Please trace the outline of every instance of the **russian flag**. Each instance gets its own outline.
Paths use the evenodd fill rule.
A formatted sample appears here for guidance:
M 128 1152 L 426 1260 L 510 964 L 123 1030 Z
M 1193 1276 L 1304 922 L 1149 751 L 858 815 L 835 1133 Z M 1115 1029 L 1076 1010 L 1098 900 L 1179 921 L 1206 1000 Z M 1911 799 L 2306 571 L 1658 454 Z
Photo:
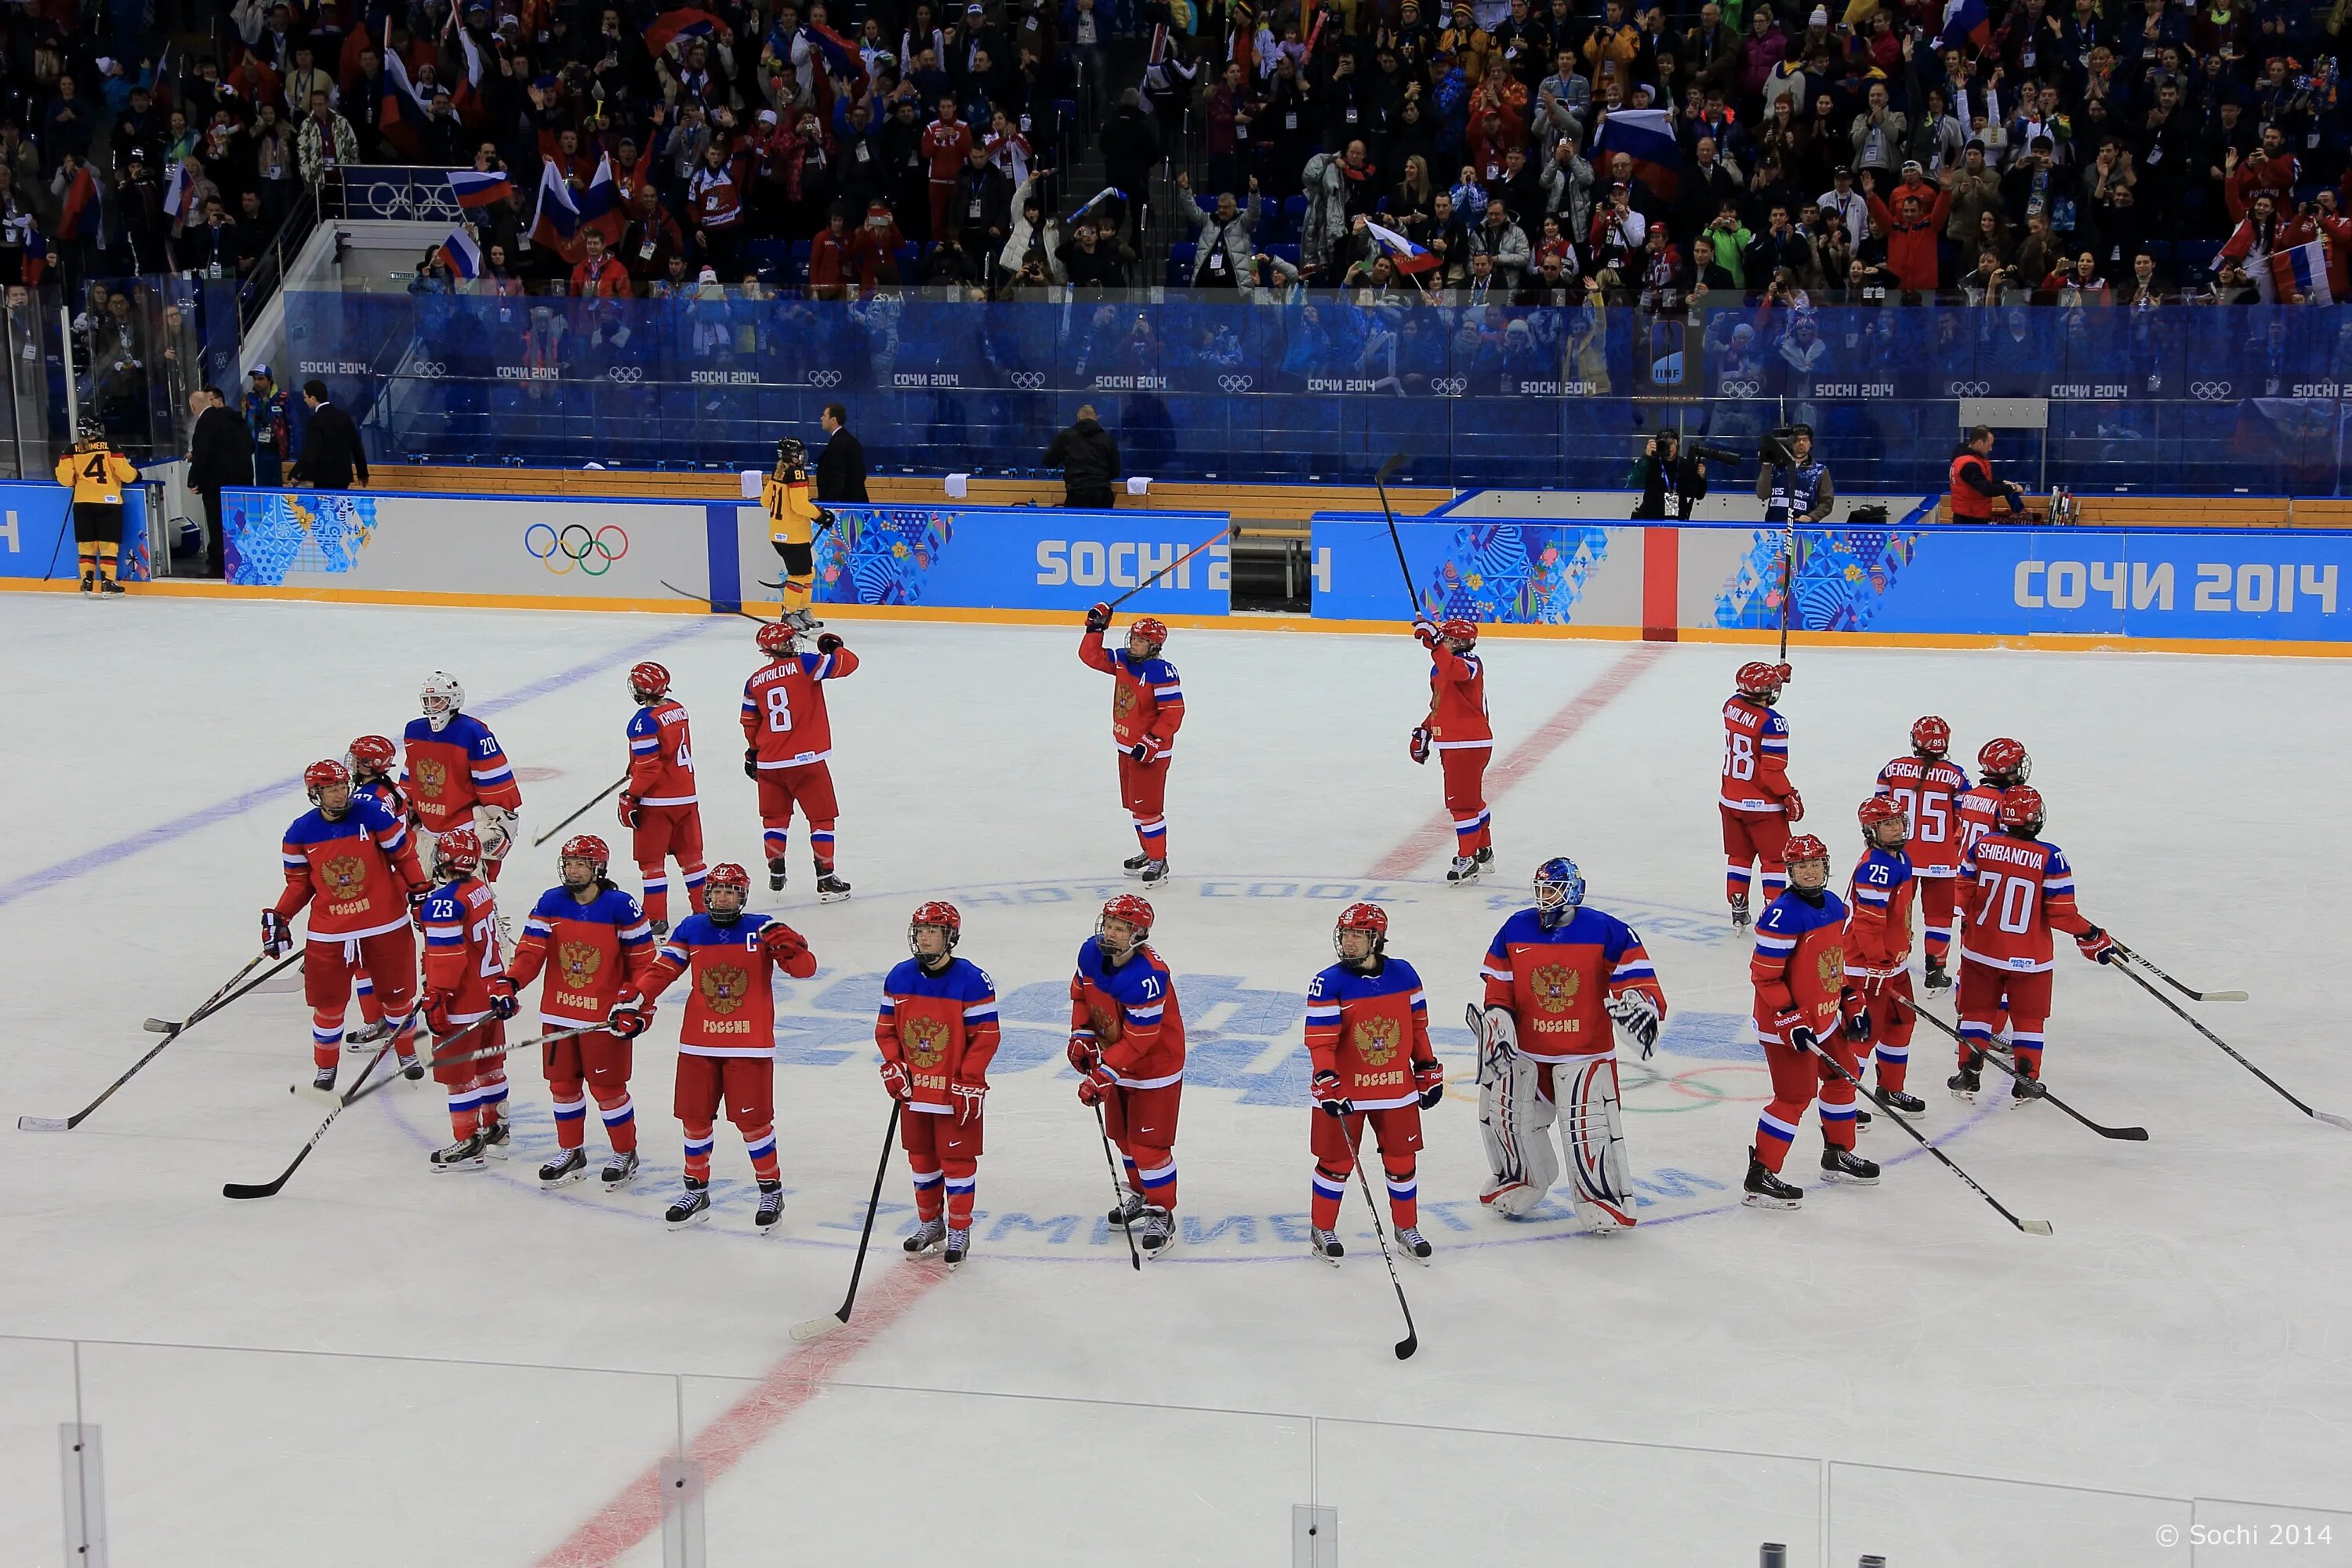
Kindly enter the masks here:
M 1367 219 L 1366 228 L 1391 255 L 1396 269 L 1410 276 L 1437 268 L 1441 263 L 1440 258 L 1401 233 Z
M 531 233 L 532 242 L 560 252 L 567 251 L 580 225 L 580 213 L 567 187 L 551 160 L 542 162 L 542 174 Z
M 446 174 L 458 207 L 470 211 L 493 206 L 507 199 L 512 189 L 510 177 L 504 172 L 483 173 L 469 169 L 446 171 Z
M 1960 0 L 1948 16 L 1933 47 L 1939 51 L 1948 47 L 1967 47 L 1980 51 L 1991 43 L 1993 29 L 1986 0 Z
M 609 154 L 601 154 L 596 167 L 580 200 L 578 213 L 580 226 L 602 233 L 608 246 L 616 243 L 625 224 L 618 190 Z
M 2278 251 L 2269 258 L 2268 265 L 2277 300 L 2287 301 L 2299 294 L 2305 304 L 2328 305 L 2335 302 L 2323 240 L 2315 239 Z
M 457 278 L 469 280 L 478 277 L 482 258 L 478 246 L 471 235 L 461 227 L 452 230 L 439 248 L 440 255 Z
M 648 50 L 657 56 L 665 52 L 671 42 L 679 37 L 731 37 L 731 31 L 722 20 L 697 7 L 686 6 L 662 13 L 644 32 L 644 40 Z
M 862 93 L 867 77 L 862 57 L 856 46 L 828 26 L 812 22 L 803 25 L 800 31 L 825 61 L 829 73 L 845 79 L 856 93 Z
M 23 279 L 28 285 L 37 285 L 46 278 L 49 260 L 49 249 L 47 238 L 28 215 L 16 221 L 21 226 L 24 246 Z
M 399 51 L 386 47 L 382 52 L 383 87 L 380 104 L 379 131 L 404 156 L 415 157 L 419 146 L 418 134 L 426 116 Z
M 59 240 L 78 240 L 96 237 L 101 215 L 99 190 L 86 163 L 77 167 L 73 180 L 65 193 L 55 232 Z
M 163 212 L 176 222 L 183 218 L 186 205 L 187 184 L 187 173 L 185 160 L 179 160 L 173 163 L 163 199 Z
M 478 126 L 484 111 L 479 91 L 483 68 L 483 59 L 479 49 L 470 32 L 459 28 L 457 36 L 465 64 L 465 72 L 453 92 L 453 107 L 462 121 L 469 126 Z
M 1673 202 L 1678 194 L 1681 156 L 1671 115 L 1664 109 L 1634 109 L 1609 111 L 1594 142 L 1594 161 L 1603 163 L 1622 152 L 1633 160 L 1634 178 L 1661 201 Z

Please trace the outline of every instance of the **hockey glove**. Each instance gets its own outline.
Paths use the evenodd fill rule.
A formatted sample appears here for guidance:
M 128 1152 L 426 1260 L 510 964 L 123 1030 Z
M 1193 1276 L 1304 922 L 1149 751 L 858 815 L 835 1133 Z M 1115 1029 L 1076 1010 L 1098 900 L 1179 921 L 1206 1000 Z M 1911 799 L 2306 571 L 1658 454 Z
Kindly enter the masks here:
M 515 984 L 502 973 L 488 982 L 488 1004 L 492 1012 L 501 1020 L 511 1019 L 519 1010 Z
M 744 753 L 743 770 L 746 777 L 756 781 L 759 775 L 757 746 L 746 746 Z
M 803 939 L 795 931 L 781 922 L 771 922 L 760 931 L 760 940 L 763 952 L 770 960 L 793 978 L 808 978 L 815 973 L 816 964 L 814 956 Z
M 1128 748 L 1127 754 L 1131 760 L 1139 763 L 1146 763 L 1150 761 L 1153 750 L 1150 738 L 1147 737 Z
M 503 806 L 485 805 L 477 807 L 476 814 L 482 859 L 485 863 L 505 859 L 513 846 L 517 837 L 518 818 L 515 812 Z
M 1081 1080 L 1077 1087 L 1077 1097 L 1082 1103 L 1091 1106 L 1100 1104 L 1116 1084 L 1116 1078 L 1108 1068 L 1098 1063 Z
M 261 920 L 261 940 L 264 955 L 271 959 L 282 958 L 294 952 L 294 940 L 287 919 L 273 907 L 263 910 Z
M 1420 1109 L 1432 1110 L 1444 1097 L 1444 1071 L 1442 1062 L 1431 1059 L 1413 1062 L 1412 1068 Z
M 820 655 L 829 655 L 845 647 L 843 640 L 838 635 L 828 632 L 820 635 L 815 643 Z
M 812 532 L 837 527 L 837 516 L 828 509 L 819 507 Z
M 1435 624 L 1424 618 L 1417 617 L 1412 624 L 1412 636 L 1426 648 L 1434 649 L 1440 639 L 1439 630 Z
M 950 1090 L 955 1108 L 956 1123 L 962 1128 L 975 1125 L 981 1119 L 983 1100 L 988 1087 L 984 1080 L 970 1079 L 958 1075 L 950 1079 Z
M 1843 988 L 1840 998 L 1840 1006 L 1843 1016 L 1843 1030 L 1847 1039 L 1858 1047 L 1869 1043 L 1873 1031 L 1866 1001 L 1862 994 L 1851 986 Z
M 1412 731 L 1409 742 L 1409 755 L 1416 764 L 1425 764 L 1431 753 L 1431 730 L 1425 726 L 1418 726 Z
M 1817 1048 L 1819 1042 L 1817 1033 L 1803 1022 L 1803 1015 L 1792 1008 L 1776 1014 L 1772 1025 L 1773 1030 L 1785 1044 L 1797 1050 L 1810 1052 Z
M 1098 602 L 1089 608 L 1085 616 L 1086 629 L 1090 633 L 1099 633 L 1107 629 L 1110 623 L 1112 613 L 1111 606 L 1106 602 Z
M 2076 938 L 2078 949 L 2085 959 L 2101 963 L 2113 963 L 2116 947 L 2113 939 L 2100 928 L 2095 927 Z
M 903 1103 L 910 1102 L 913 1097 L 910 1079 L 903 1062 L 897 1060 L 885 1060 L 880 1066 L 880 1076 L 887 1092 L 896 1100 Z
M 1643 993 L 1630 991 L 1610 998 L 1605 1006 L 1608 1014 L 1639 1047 L 1642 1059 L 1646 1060 L 1653 1056 L 1662 1019 L 1656 1005 Z
M 618 798 L 618 819 L 621 825 L 631 829 L 638 828 L 641 821 L 641 809 L 635 793 L 625 790 Z
M 452 1026 L 449 1014 L 449 1007 L 455 994 L 445 991 L 432 991 L 425 994 L 422 1006 L 422 1012 L 428 1029 L 436 1037 L 445 1036 L 451 1032 Z
M 1071 1066 L 1081 1074 L 1092 1072 L 1101 1060 L 1101 1048 L 1092 1035 L 1074 1034 L 1069 1039 L 1066 1055 Z
M 1783 799 L 1787 823 L 1792 826 L 1801 822 L 1804 813 L 1803 804 L 1800 793 L 1792 788 Z
M 642 994 L 633 990 L 625 993 L 614 1004 L 608 1016 L 608 1027 L 614 1036 L 624 1040 L 633 1039 L 646 1030 L 651 1021 Z
M 1310 1088 L 1310 1092 L 1317 1108 L 1328 1115 L 1337 1118 L 1347 1116 L 1352 1109 L 1351 1103 L 1341 1090 L 1339 1075 L 1330 1069 L 1322 1069 L 1314 1075 Z

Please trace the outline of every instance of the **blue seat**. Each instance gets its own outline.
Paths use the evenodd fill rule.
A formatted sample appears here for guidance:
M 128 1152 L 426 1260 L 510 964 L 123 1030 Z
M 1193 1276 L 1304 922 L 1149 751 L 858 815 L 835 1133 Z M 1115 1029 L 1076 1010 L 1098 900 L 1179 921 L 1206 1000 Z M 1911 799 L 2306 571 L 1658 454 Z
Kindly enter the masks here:
M 1301 247 L 1297 243 L 1279 243 L 1266 246 L 1266 254 L 1280 258 L 1295 268 L 1300 264 Z
M 2185 281 L 2206 277 L 2211 270 L 2214 259 L 2223 242 L 2209 239 L 2178 241 L 2174 248 L 2177 277 Z
M 1299 238 L 1307 205 L 1307 197 L 1302 195 L 1286 197 L 1282 204 L 1279 225 L 1275 237 L 1285 242 L 1295 242 Z
M 1197 254 L 1197 243 L 1186 242 L 1171 245 L 1166 274 L 1167 286 L 1172 288 L 1184 287 L 1190 284 Z

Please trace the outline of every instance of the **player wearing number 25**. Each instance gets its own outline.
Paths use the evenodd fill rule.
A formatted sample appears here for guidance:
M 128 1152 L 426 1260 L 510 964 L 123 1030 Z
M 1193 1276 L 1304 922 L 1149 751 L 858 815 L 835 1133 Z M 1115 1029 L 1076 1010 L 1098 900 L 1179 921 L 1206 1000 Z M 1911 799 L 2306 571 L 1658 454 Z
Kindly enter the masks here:
M 768 661 L 746 681 L 740 717 L 746 739 L 745 773 L 757 783 L 771 891 L 782 890 L 787 878 L 789 830 L 795 802 L 809 818 L 812 852 L 822 900 L 835 901 L 849 895 L 849 885 L 835 875 L 835 831 L 838 807 L 827 763 L 831 749 L 830 723 L 822 682 L 847 676 L 858 668 L 858 658 L 830 632 L 817 637 L 814 653 L 802 650 L 795 627 L 782 622 L 761 626 L 756 644 Z

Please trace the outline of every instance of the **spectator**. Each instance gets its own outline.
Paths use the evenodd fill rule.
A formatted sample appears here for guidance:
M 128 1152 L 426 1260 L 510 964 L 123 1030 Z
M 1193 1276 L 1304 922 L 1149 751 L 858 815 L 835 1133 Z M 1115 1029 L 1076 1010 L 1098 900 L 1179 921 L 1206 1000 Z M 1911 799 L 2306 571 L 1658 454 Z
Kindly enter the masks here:
M 1249 179 L 1249 205 L 1245 210 L 1238 205 L 1231 191 L 1219 193 L 1213 211 L 1204 213 L 1194 199 L 1187 174 L 1177 174 L 1179 213 L 1184 222 L 1198 229 L 1191 281 L 1194 288 L 1230 289 L 1237 287 L 1255 251 L 1251 238 L 1264 209 L 1255 175 Z
M 253 443 L 242 419 L 229 407 L 225 395 L 213 388 L 200 388 L 190 395 L 189 405 L 194 418 L 188 455 L 187 485 L 198 494 L 205 510 L 206 530 L 205 549 L 206 576 L 217 579 L 225 577 L 223 488 L 254 484 Z
M 1043 457 L 1044 466 L 1062 468 L 1066 490 L 1065 508 L 1108 509 L 1115 505 L 1112 486 L 1121 474 L 1118 442 L 1098 424 L 1093 405 L 1080 405 L 1073 424 L 1057 435 Z
M 838 503 L 867 503 L 866 464 L 861 442 L 847 429 L 845 406 L 833 402 L 822 410 L 820 424 L 829 438 L 819 456 L 815 472 L 815 500 Z
M 1916 178 L 1923 171 L 1916 162 L 1906 163 L 1903 181 L 1895 186 L 1894 209 L 1875 195 L 1875 177 L 1866 169 L 1861 176 L 1874 222 L 1885 230 L 1888 265 L 1898 287 L 1908 291 L 1931 292 L 1938 287 L 1940 261 L 1937 241 L 1948 216 L 1951 195 Z
M 297 139 L 299 167 L 303 182 L 316 186 L 336 169 L 360 161 L 360 149 L 356 132 L 349 121 L 332 110 L 328 94 L 322 91 L 310 96 L 309 115 L 304 121 Z
M 325 383 L 315 379 L 305 382 L 301 391 L 309 415 L 304 429 L 301 453 L 289 477 L 297 484 L 327 490 L 345 490 L 369 483 L 368 468 L 360 432 L 349 415 L 331 403 Z
M 592 228 L 582 232 L 583 260 L 572 270 L 568 290 L 572 296 L 598 300 L 619 300 L 632 298 L 635 292 L 626 268 L 616 258 L 608 255 L 602 232 Z
M 273 382 L 270 366 L 261 363 L 249 371 L 247 389 L 243 402 L 245 421 L 251 438 L 255 484 L 275 488 L 282 482 L 282 465 L 285 456 L 291 451 L 289 402 L 286 393 Z

